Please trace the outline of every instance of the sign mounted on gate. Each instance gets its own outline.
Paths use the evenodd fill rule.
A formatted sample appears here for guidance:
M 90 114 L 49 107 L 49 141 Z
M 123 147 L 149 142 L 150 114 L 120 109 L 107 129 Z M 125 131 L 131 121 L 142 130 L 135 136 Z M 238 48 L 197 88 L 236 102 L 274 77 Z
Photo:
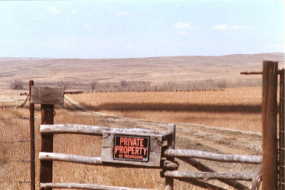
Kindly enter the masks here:
M 147 162 L 149 161 L 150 143 L 150 137 L 148 136 L 137 136 L 123 135 L 117 134 L 115 135 L 114 136 L 113 157 L 114 160 L 134 161 L 143 162 Z
M 119 128 L 104 132 L 103 135 L 101 151 L 101 158 L 103 162 L 108 163 L 133 165 L 142 166 L 160 167 L 161 161 L 161 156 L 163 143 L 165 140 L 165 134 L 151 130 L 142 129 L 134 128 L 136 129 L 126 128 Z

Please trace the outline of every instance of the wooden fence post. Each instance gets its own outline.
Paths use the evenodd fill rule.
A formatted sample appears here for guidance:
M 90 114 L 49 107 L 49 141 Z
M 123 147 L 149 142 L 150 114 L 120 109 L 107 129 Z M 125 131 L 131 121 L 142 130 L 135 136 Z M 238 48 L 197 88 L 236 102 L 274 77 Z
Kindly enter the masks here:
M 40 183 L 52 183 L 53 177 L 53 165 L 52 161 L 48 160 L 41 160 L 40 163 Z M 41 104 L 41 124 L 54 124 L 54 105 L 50 104 Z M 41 151 L 44 152 L 53 152 L 53 134 L 42 134 L 41 137 Z M 53 188 L 49 187 L 45 189 L 47 190 L 51 190 Z
M 277 91 L 278 69 L 278 62 L 268 61 L 263 61 L 263 90 L 262 99 L 263 97 L 262 104 L 262 123 L 263 145 L 263 153 L 262 174 L 263 181 L 262 190 L 277 190 Z
M 34 109 L 34 105 L 35 104 L 31 103 L 31 89 L 34 84 L 34 82 L 35 81 L 31 80 L 29 82 L 29 97 L 30 105 L 29 103 L 30 119 L 30 157 L 31 161 L 30 166 L 30 174 L 31 186 L 31 190 L 35 190 L 35 139 L 34 124 L 35 120 L 34 113 L 35 113 Z
M 175 141 L 176 135 L 176 125 L 174 125 L 173 124 L 172 135 L 168 140 L 169 146 L 168 148 L 176 149 L 175 148 L 175 143 L 176 139 Z M 174 178 L 172 177 L 165 177 L 165 190 L 174 190 Z M 175 157 L 171 157 L 169 158 L 166 159 L 173 162 L 175 161 Z
M 280 94 L 279 101 L 280 99 L 279 105 L 280 103 L 279 112 L 279 153 L 279 161 L 278 165 L 279 171 L 278 181 L 279 183 L 279 190 L 285 190 L 285 166 L 285 142 L 285 121 L 284 123 L 285 115 L 285 100 L 284 102 L 285 94 L 285 73 L 284 68 L 280 73 Z

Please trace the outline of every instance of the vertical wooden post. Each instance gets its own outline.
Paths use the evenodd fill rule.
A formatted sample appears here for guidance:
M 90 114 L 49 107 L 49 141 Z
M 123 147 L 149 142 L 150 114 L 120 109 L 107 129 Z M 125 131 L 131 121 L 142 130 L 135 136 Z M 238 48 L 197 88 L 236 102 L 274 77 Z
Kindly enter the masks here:
M 34 84 L 34 82 L 35 81 L 31 80 L 29 82 L 29 97 L 30 105 L 29 103 L 30 119 L 30 161 L 31 159 L 30 168 L 30 174 L 31 186 L 31 190 L 35 190 L 35 135 L 34 126 L 35 118 L 34 114 L 35 114 L 34 108 L 34 104 L 32 103 L 31 102 L 31 89 Z
M 168 143 L 169 141 L 169 148 L 175 149 L 176 133 L 176 125 L 173 125 L 172 134 L 171 138 L 170 136 Z M 165 190 L 174 190 L 174 178 L 169 177 L 165 177 Z M 167 160 L 171 161 L 175 161 L 175 158 L 173 157 L 169 157 L 171 158 L 167 158 Z
M 278 62 L 268 61 L 263 61 L 263 94 L 262 99 L 263 97 L 262 106 L 262 123 L 263 145 L 263 154 L 262 173 L 263 181 L 262 190 L 277 190 L 277 130 L 277 91 L 278 69 Z
M 284 112 L 285 106 L 285 73 L 284 68 L 280 73 L 280 89 L 279 105 L 280 103 L 279 112 L 279 153 L 279 157 L 278 161 L 279 161 L 278 165 L 279 179 L 278 178 L 279 186 L 279 190 L 285 190 L 285 146 L 285 120 L 284 122 L 285 116 L 285 110 Z
M 41 160 L 40 163 L 40 183 L 51 183 L 53 179 L 53 166 L 52 161 L 48 160 Z M 41 104 L 41 124 L 54 124 L 54 105 L 48 104 Z M 41 139 L 41 151 L 44 152 L 53 152 L 53 134 L 42 134 Z M 53 188 L 46 188 L 46 190 L 50 190 Z

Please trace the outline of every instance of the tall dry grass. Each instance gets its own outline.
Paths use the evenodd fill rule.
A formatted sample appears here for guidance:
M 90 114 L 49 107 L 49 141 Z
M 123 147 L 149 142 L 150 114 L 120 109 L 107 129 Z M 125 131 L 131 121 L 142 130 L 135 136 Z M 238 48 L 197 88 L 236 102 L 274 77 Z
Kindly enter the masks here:
M 224 91 L 176 92 L 148 92 L 140 93 L 132 92 L 110 93 L 93 93 L 72 95 L 72 98 L 91 110 L 96 111 L 100 111 L 128 117 L 139 118 L 154 121 L 173 122 L 171 123 L 184 122 L 196 123 L 244 130 L 249 131 L 261 131 L 261 88 L 255 87 L 246 88 L 235 88 L 225 89 Z
M 0 189 L 14 190 L 27 189 L 29 188 L 29 184 L 23 182 L 29 181 L 29 163 L 25 162 L 21 162 L 18 160 L 29 160 L 29 144 L 26 142 L 15 142 L 13 141 L 24 140 L 28 139 L 29 132 L 28 130 L 29 124 L 26 118 L 23 117 L 22 111 L 17 110 L 9 108 L 10 109 L 0 109 Z
M 254 88 L 245 88 L 243 89 L 228 89 L 224 91 L 167 93 L 162 92 L 150 93 L 100 93 L 77 95 L 71 96 L 76 100 L 87 106 L 92 110 L 109 112 L 124 116 L 133 117 L 156 121 L 175 122 L 192 122 L 248 130 L 258 131 L 260 121 L 258 104 L 260 103 L 260 89 Z M 160 177 L 160 170 L 144 169 L 132 169 L 107 167 L 78 164 L 55 162 L 54 167 L 54 182 L 61 182 L 95 183 L 109 185 L 163 189 L 164 179 Z M 18 181 L 29 181 L 29 164 L 10 161 L 17 159 L 29 159 L 29 143 L 0 143 L 0 185 L 0 189 L 15 190 L 29 190 L 29 184 L 15 183 Z M 11 141 L 21 139 L 25 139 L 29 137 L 29 127 L 28 118 L 29 114 L 27 109 L 10 109 L 0 110 L 0 141 Z M 77 135 L 55 135 L 54 142 L 54 152 L 68 153 L 92 156 L 99 156 L 101 149 L 100 147 L 101 141 L 100 137 Z M 93 125 L 98 123 L 97 118 L 91 115 L 81 115 L 76 112 L 57 108 L 55 120 L 56 123 L 76 123 Z M 194 147 L 198 148 L 204 143 L 203 140 L 194 143 L 190 133 L 189 137 L 178 134 L 177 147 L 190 148 Z M 244 170 L 244 166 L 238 165 L 213 163 L 206 161 L 205 163 L 216 169 L 223 171 L 239 171 Z M 197 190 L 201 189 L 185 183 L 175 181 L 175 189 L 180 190 Z M 36 113 L 36 151 L 39 152 L 40 139 L 39 130 L 39 112 Z M 218 113 L 206 107 L 209 105 L 214 105 L 221 109 Z M 231 105 L 236 106 L 236 111 L 231 110 L 223 105 Z M 188 165 L 182 165 L 180 168 L 196 170 Z M 218 184 L 227 189 L 230 189 L 227 185 L 221 185 L 218 181 L 213 181 L 214 184 Z M 39 163 L 37 160 L 37 182 L 39 173 Z M 232 147 L 228 147 L 227 151 L 231 151 Z M 243 105 L 251 105 L 248 107 L 243 107 Z M 243 108 L 248 113 L 243 113 Z M 225 148 L 221 144 L 220 148 Z M 198 106 L 193 108 L 194 105 Z

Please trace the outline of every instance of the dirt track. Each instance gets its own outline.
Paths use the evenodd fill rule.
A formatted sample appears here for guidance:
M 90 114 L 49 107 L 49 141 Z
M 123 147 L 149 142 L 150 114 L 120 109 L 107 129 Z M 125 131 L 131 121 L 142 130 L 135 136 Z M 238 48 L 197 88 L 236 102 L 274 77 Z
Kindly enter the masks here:
M 201 150 L 214 152 L 218 153 L 239 154 L 252 154 L 257 155 L 261 154 L 261 134 L 256 132 L 249 132 L 245 131 L 221 128 L 222 127 L 205 126 L 196 124 L 184 123 L 176 123 L 177 131 L 177 140 L 176 147 L 180 148 Z M 152 122 L 138 119 L 130 118 L 119 117 L 115 115 L 100 113 L 102 112 L 90 112 L 84 111 L 84 107 L 67 96 L 66 107 L 74 110 L 78 110 L 73 114 L 88 115 L 95 117 L 97 123 L 101 125 L 112 126 L 137 127 L 150 128 L 154 125 L 166 124 L 167 123 Z M 241 169 L 250 172 L 256 171 L 257 167 L 254 165 L 228 164 L 209 162 L 205 162 L 212 165 L 215 169 L 224 171 Z
M 188 138 L 198 144 L 201 143 L 206 147 L 208 146 L 208 149 L 212 149 L 217 150 L 221 148 L 226 153 L 236 153 L 257 154 L 261 154 L 261 134 L 256 132 L 250 132 L 238 130 L 227 129 L 219 127 L 201 125 L 197 124 L 183 123 L 176 123 L 177 128 L 177 132 L 179 136 L 184 138 Z M 87 112 L 84 107 L 72 99 L 66 95 L 66 107 L 75 110 L 81 110 L 76 113 L 95 116 L 100 123 L 105 124 L 115 123 L 126 125 L 126 121 L 131 128 L 135 124 L 133 123 L 141 122 L 145 123 L 145 121 L 137 119 L 129 118 L 125 118 L 109 114 L 105 114 L 98 112 Z M 224 150 L 229 149 L 229 152 Z M 153 123 L 158 123 L 157 121 Z

